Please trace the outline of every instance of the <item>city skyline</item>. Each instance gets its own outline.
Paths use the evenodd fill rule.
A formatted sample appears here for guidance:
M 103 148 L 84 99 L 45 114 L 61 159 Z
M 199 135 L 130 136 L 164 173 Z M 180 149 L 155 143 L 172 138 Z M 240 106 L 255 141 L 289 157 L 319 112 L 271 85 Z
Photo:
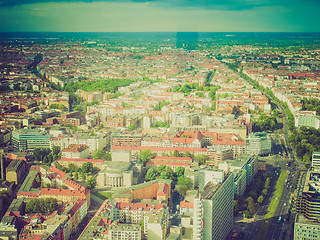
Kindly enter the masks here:
M 65 1 L 61 0 L 50 1 L 42 0 L 13 1 L 3 0 L 0 4 L 0 32 L 38 32 L 137 32 L 208 32 L 319 32 L 320 28 L 317 24 L 320 2 L 312 0 L 307 0 L 303 2 L 295 0 L 291 1 L 285 0 L 278 1 L 272 0 L 255 1 L 251 0 L 246 1 L 230 0 L 221 1 L 211 0 L 192 1 L 182 0 L 177 1 L 157 0 L 150 1 L 138 0 L 118 0 Z

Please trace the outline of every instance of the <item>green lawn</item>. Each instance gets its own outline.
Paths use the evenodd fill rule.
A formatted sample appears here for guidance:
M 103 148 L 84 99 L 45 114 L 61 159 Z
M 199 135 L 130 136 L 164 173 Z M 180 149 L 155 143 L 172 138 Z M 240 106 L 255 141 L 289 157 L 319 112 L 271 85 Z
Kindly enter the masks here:
M 91 193 L 100 198 L 104 200 L 109 199 L 111 199 L 113 194 L 114 193 L 108 192 L 94 192 L 92 191 Z
M 284 186 L 286 177 L 287 179 L 288 171 L 283 171 L 285 172 L 281 172 L 276 185 L 276 189 L 273 196 L 267 211 L 268 211 L 266 215 L 265 214 L 264 219 L 268 219 L 273 217 L 279 203 L 279 200 L 282 194 L 282 193 Z

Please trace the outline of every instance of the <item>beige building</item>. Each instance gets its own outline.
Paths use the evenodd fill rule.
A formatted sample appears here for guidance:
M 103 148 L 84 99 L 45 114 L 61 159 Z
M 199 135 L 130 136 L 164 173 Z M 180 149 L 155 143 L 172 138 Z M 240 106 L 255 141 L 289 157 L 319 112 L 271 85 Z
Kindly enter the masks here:
M 108 161 L 107 166 L 104 170 L 100 171 L 97 177 L 97 188 L 112 187 L 130 187 L 133 183 L 133 171 L 132 167 L 133 167 L 132 163 L 126 162 L 109 162 Z
M 118 161 L 126 162 L 130 162 L 132 158 L 132 154 L 130 150 L 120 149 L 116 149 L 112 151 L 112 161 L 115 161 L 120 162 Z

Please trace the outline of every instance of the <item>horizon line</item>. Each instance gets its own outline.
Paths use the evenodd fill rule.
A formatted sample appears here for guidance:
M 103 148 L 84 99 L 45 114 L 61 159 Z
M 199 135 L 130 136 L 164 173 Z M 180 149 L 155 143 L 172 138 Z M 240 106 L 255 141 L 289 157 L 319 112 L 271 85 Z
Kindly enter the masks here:
M 320 31 L 309 32 L 299 31 L 295 32 L 295 31 L 249 31 L 201 31 L 0 31 L 0 33 L 320 33 Z

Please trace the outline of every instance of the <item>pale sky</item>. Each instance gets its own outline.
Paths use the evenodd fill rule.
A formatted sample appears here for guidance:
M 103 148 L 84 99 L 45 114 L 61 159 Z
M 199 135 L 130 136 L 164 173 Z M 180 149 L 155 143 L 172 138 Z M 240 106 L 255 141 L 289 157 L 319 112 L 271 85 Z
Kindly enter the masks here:
M 49 1 L 43 0 L 0 0 L 0 32 L 42 31 L 57 32 L 172 32 L 182 31 L 203 32 L 320 32 L 320 0 L 232 0 L 132 0 L 96 0 L 86 1 L 74 0 L 70 1 L 56 0 Z

